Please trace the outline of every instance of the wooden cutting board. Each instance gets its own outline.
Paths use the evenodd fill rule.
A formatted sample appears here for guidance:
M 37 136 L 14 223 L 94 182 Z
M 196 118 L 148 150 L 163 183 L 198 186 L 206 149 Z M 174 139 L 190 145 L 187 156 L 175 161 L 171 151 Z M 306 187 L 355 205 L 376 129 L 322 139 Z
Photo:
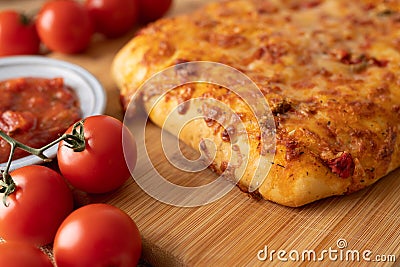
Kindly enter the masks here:
M 299 208 L 289 208 L 265 201 L 257 201 L 248 197 L 236 188 L 216 202 L 196 208 L 180 208 L 161 203 L 149 196 L 132 180 L 119 190 L 102 199 L 125 210 L 137 223 L 143 236 L 144 248 L 143 257 L 154 266 L 267 266 L 284 264 L 273 251 L 287 251 L 281 258 L 287 258 L 291 266 L 321 266 L 319 259 L 325 258 L 322 263 L 331 266 L 364 266 L 368 263 L 372 266 L 376 266 L 377 262 L 368 262 L 362 259 L 363 252 L 372 260 L 379 255 L 394 257 L 399 261 L 400 251 L 400 203 L 400 169 L 371 187 L 349 196 L 333 197 Z M 160 130 L 150 123 L 147 130 L 147 150 L 156 169 L 167 179 L 177 184 L 189 186 L 198 186 L 212 181 L 217 176 L 208 170 L 195 174 L 183 173 L 171 166 L 163 156 L 160 141 Z M 385 262 L 378 266 L 394 266 L 395 262 Z M 357 254 L 361 258 L 357 262 Z
M 136 222 L 142 234 L 143 240 L 143 258 L 154 266 L 270 266 L 274 265 L 307 266 L 335 265 L 348 266 L 395 266 L 394 256 L 398 266 L 400 261 L 400 170 L 397 170 L 373 186 L 349 196 L 335 197 L 316 202 L 300 208 L 289 208 L 265 201 L 256 201 L 235 188 L 216 202 L 196 208 L 180 208 L 161 203 L 148 195 L 131 179 L 121 188 L 111 194 L 99 196 L 90 196 L 93 201 L 103 201 L 118 206 L 129 214 Z M 115 54 L 136 32 L 133 31 L 123 37 L 111 40 L 96 37 L 88 51 L 79 55 L 66 55 L 51 53 L 46 56 L 65 60 L 85 67 L 97 77 L 106 89 L 108 100 L 106 113 L 122 120 L 123 115 L 119 100 L 118 91 L 110 75 L 110 65 Z M 205 184 L 216 178 L 215 174 L 208 170 L 193 174 L 181 172 L 170 165 L 163 155 L 160 143 L 160 130 L 150 123 L 146 132 L 147 149 L 154 165 L 161 175 L 175 183 L 190 186 Z M 211 0 L 175 0 L 173 8 L 167 16 L 171 16 L 190 11 Z M 0 1 L 0 9 L 15 8 L 28 11 L 37 10 L 43 1 L 24 0 L 22 1 Z M 372 262 L 379 257 L 386 262 Z M 143 174 L 145 180 L 148 174 Z M 143 166 L 137 166 L 138 170 Z

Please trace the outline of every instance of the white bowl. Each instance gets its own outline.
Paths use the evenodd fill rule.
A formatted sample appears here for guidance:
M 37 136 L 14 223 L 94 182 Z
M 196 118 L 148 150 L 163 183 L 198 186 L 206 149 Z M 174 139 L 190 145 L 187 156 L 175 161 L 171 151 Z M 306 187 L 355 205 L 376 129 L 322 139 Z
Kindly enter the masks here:
M 106 105 L 106 94 L 100 82 L 89 72 L 85 69 L 77 65 L 63 61 L 40 56 L 15 56 L 0 58 L 0 81 L 13 78 L 26 77 L 51 78 L 62 77 L 67 85 L 74 89 L 79 99 L 82 117 L 83 118 L 90 116 L 104 113 Z M 34 155 L 31 155 L 12 161 L 11 169 L 16 169 L 27 165 L 38 164 L 44 162 L 40 158 Z M 54 158 L 57 152 L 57 144 L 45 151 L 45 155 L 50 158 Z M 6 163 L 1 163 L 0 168 L 5 167 Z

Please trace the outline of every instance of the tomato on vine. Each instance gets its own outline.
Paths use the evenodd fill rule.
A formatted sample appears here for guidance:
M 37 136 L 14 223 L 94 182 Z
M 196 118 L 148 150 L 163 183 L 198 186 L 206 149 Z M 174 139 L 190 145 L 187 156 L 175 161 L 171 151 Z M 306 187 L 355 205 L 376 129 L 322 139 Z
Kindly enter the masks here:
M 132 169 L 135 166 L 137 157 L 136 144 L 134 137 L 126 126 L 122 122 L 115 118 L 105 115 L 99 115 L 86 118 L 83 122 L 70 127 L 66 132 L 66 134 L 78 135 L 83 142 L 82 144 L 65 140 L 61 141 L 58 148 L 57 157 L 59 168 L 61 173 L 70 183 L 74 187 L 80 190 L 90 193 L 105 193 L 113 190 L 121 186 L 130 176 L 130 171 L 128 167 L 127 162 Z
M 58 228 L 67 215 L 73 210 L 73 199 L 71 191 L 63 178 L 55 171 L 47 167 L 36 165 L 31 165 L 14 170 L 9 174 L 12 180 L 11 185 L 13 189 L 4 199 L 5 203 L 0 203 L 0 236 L 7 241 L 16 241 L 27 242 L 37 246 L 45 245 L 52 242 Z M 3 190 L 5 188 L 3 183 Z
M 6 10 L 0 12 L 0 56 L 20 55 L 27 54 L 37 54 L 39 51 L 40 41 L 36 30 L 35 25 L 28 17 L 13 10 Z
M 53 247 L 55 262 L 58 267 L 67 267 L 71 266 L 78 267 L 95 266 L 104 267 L 108 266 L 123 267 L 129 267 L 136 266 L 141 254 L 142 246 L 140 233 L 134 221 L 125 213 L 116 207 L 105 204 L 89 204 L 76 210 L 67 217 L 58 230 L 54 242 Z
M 15 267 L 23 267 L 27 266 L 32 267 L 54 267 L 50 260 L 48 256 L 43 253 L 40 249 L 30 244 L 23 242 L 4 242 L 0 244 L 0 266 Z

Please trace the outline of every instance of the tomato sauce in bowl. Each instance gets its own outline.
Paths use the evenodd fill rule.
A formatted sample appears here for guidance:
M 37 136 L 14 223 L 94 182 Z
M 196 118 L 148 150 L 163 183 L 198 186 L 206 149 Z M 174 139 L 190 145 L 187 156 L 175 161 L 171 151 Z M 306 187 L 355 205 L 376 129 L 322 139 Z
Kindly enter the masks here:
M 78 97 L 76 95 L 74 90 L 65 84 L 63 78 L 42 78 L 25 77 L 21 78 L 16 78 L 0 81 L 0 129 L 16 140 L 34 148 L 39 148 L 54 140 L 62 134 L 68 127 L 81 118 L 81 111 Z M 10 151 L 10 145 L 4 140 L 0 138 L 0 163 L 7 162 Z M 25 151 L 16 148 L 13 159 L 17 159 L 28 155 Z

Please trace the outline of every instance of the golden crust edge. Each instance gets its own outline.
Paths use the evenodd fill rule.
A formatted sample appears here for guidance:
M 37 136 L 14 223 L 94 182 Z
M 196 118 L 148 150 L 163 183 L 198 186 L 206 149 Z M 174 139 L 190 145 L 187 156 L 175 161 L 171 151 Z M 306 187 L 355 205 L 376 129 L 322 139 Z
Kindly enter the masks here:
M 252 163 L 256 162 L 259 155 L 259 153 L 250 139 L 250 147 L 252 147 L 249 157 L 250 159 L 246 171 L 237 184 L 240 190 L 257 199 L 261 198 L 270 201 L 289 207 L 299 207 L 328 197 L 346 194 L 348 192 L 352 182 L 351 178 L 343 179 L 332 173 L 330 169 L 326 166 L 311 153 L 305 153 L 299 158 L 288 163 L 285 159 L 285 147 L 281 145 L 277 146 L 276 153 L 271 167 L 267 176 L 259 188 L 253 192 L 249 192 L 249 182 L 256 167 Z M 216 145 L 218 149 L 216 157 L 210 169 L 220 175 L 224 172 L 221 168 L 225 162 L 229 162 L 229 143 L 222 140 L 218 134 L 213 133 L 213 129 L 207 126 L 203 119 L 190 121 L 180 132 L 179 139 L 194 149 L 198 149 L 200 142 L 205 138 L 211 139 Z M 145 103 L 147 112 L 152 106 L 149 116 L 153 123 L 162 128 L 167 116 L 179 103 L 173 99 L 169 99 L 161 98 L 154 107 L 152 102 Z M 304 175 L 299 175 L 299 171 L 304 172 Z M 230 181 L 236 178 L 227 177 Z

